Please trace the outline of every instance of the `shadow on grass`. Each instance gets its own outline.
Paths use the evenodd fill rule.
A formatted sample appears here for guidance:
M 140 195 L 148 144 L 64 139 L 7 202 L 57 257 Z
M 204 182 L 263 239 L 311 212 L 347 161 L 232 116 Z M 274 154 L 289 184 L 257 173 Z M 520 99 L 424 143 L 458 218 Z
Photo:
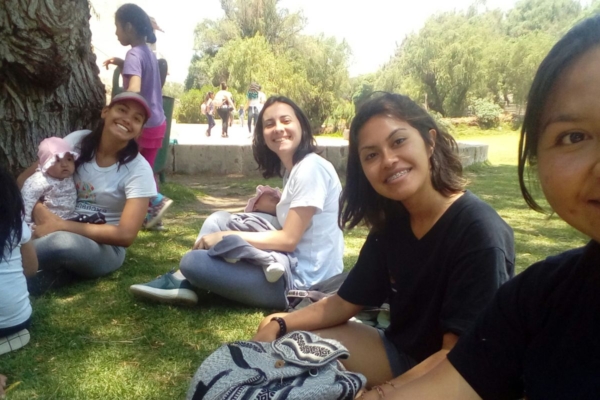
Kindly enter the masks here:
M 244 307 L 209 293 L 201 294 L 198 307 L 183 308 L 138 301 L 127 292 L 130 285 L 148 281 L 178 266 L 180 258 L 191 248 L 205 216 L 218 209 L 220 199 L 241 208 L 263 180 L 238 178 L 171 177 L 176 183 L 164 185 L 161 191 L 176 201 L 164 220 L 168 230 L 164 232 L 141 232 L 133 246 L 129 247 L 123 267 L 108 277 L 77 283 L 33 299 L 32 342 L 22 350 L 0 356 L 0 373 L 8 375 L 11 382 L 23 382 L 9 393 L 8 399 L 116 399 L 131 398 L 150 399 L 183 398 L 191 376 L 203 360 L 223 342 L 250 338 L 261 319 L 271 311 Z M 501 165 L 497 166 L 482 166 L 466 173 L 471 182 L 469 189 L 493 206 L 515 231 L 518 271 L 547 256 L 584 244 L 586 240 L 556 217 L 550 217 L 529 210 L 520 195 L 514 166 Z M 354 264 L 368 232 L 364 227 L 344 233 L 346 246 L 344 261 L 346 271 Z M 268 181 L 271 186 L 281 185 L 280 178 Z

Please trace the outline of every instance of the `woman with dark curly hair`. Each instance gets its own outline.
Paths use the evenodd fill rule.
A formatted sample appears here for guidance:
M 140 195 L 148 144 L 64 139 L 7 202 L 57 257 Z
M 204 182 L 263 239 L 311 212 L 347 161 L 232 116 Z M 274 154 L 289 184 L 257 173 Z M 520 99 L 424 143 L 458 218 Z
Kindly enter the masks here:
M 253 143 L 254 156 L 264 177 L 283 176 L 284 188 L 279 202 L 262 211 L 275 216 L 271 221 L 277 229 L 258 232 L 233 231 L 229 224 L 231 214 L 222 211 L 213 214 L 205 220 L 193 249 L 182 258 L 179 271 L 165 274 L 153 281 L 145 284 L 133 285 L 130 289 L 133 294 L 163 302 L 195 304 L 198 299 L 193 287 L 216 293 L 226 298 L 257 307 L 285 309 L 287 305 L 286 290 L 306 288 L 342 272 L 343 266 L 343 233 L 337 225 L 338 203 L 341 187 L 340 181 L 331 163 L 316 154 L 316 145 L 307 117 L 295 103 L 286 97 L 281 96 L 268 99 L 258 118 Z M 210 256 L 224 237 L 236 235 L 254 249 L 292 254 L 297 260 L 297 265 L 282 279 L 271 282 L 261 268 L 243 259 L 234 264 L 219 256 Z
M 446 359 L 424 376 L 404 386 L 382 387 L 386 399 L 430 399 L 453 400 L 504 399 L 600 399 L 600 294 L 600 97 L 600 14 L 579 23 L 557 42 L 540 65 L 529 93 L 519 148 L 519 180 L 524 201 L 535 211 L 544 211 L 529 189 L 539 185 L 552 211 L 590 240 L 585 246 L 569 250 L 536 263 L 501 288 L 473 327 L 462 337 Z M 366 394 L 365 399 L 380 399 L 379 393 Z
M 494 292 L 514 273 L 514 254 L 512 230 L 493 209 L 469 191 L 465 191 L 461 164 L 454 139 L 438 127 L 429 114 L 406 96 L 384 93 L 375 96 L 361 107 L 351 125 L 346 185 L 341 198 L 339 223 L 341 227 L 351 228 L 363 222 L 371 229 L 357 262 L 337 294 L 290 314 L 273 315 L 264 319 L 254 340 L 269 341 L 291 330 L 314 330 L 323 337 L 337 339 L 348 348 L 351 357 L 342 361 L 348 370 L 365 374 L 369 386 L 378 385 L 395 378 L 397 382 L 413 379 L 439 363 L 490 300 Z M 385 300 L 390 304 L 391 323 L 385 331 L 349 321 L 366 306 L 380 307 Z

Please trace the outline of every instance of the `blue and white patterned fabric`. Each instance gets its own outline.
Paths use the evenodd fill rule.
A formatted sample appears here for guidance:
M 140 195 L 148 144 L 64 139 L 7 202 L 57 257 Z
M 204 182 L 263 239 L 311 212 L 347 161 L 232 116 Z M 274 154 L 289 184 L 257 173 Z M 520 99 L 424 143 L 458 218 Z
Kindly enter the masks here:
M 204 361 L 194 376 L 187 396 L 187 400 L 232 400 L 236 399 L 255 400 L 299 400 L 303 399 L 334 400 L 352 400 L 367 382 L 363 375 L 346 371 L 339 359 L 346 359 L 349 355 L 347 349 L 340 343 L 334 340 L 321 338 L 311 332 L 297 331 L 286 334 L 272 343 L 244 341 L 230 343 L 220 347 Z

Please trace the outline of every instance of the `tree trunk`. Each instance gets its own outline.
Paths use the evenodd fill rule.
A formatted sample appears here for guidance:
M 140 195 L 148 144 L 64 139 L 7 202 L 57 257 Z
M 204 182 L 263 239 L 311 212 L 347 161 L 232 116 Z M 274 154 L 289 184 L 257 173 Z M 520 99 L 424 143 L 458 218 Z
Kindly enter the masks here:
M 89 26 L 90 10 L 87 0 L 2 0 L 0 4 L 0 164 L 16 174 L 31 164 L 37 157 L 37 146 L 42 139 L 52 136 L 64 136 L 74 130 L 93 127 L 100 117 L 100 112 L 106 101 L 104 87 L 99 78 L 99 72 L 91 45 L 91 32 Z

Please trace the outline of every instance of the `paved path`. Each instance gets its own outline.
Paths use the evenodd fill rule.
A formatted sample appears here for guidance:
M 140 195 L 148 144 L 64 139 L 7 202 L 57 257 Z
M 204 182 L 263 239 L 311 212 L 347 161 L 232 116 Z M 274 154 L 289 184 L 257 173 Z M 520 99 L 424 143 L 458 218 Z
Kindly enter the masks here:
M 229 138 L 221 138 L 221 125 L 219 120 L 216 125 L 212 130 L 210 137 L 204 136 L 208 126 L 207 124 L 184 124 L 174 123 L 171 128 L 170 139 L 177 139 L 179 145 L 189 145 L 193 144 L 208 145 L 249 145 L 252 141 L 246 125 L 242 128 L 236 121 L 228 130 Z M 317 136 L 317 143 L 321 146 L 344 146 L 348 144 L 346 140 L 338 138 L 321 137 Z

